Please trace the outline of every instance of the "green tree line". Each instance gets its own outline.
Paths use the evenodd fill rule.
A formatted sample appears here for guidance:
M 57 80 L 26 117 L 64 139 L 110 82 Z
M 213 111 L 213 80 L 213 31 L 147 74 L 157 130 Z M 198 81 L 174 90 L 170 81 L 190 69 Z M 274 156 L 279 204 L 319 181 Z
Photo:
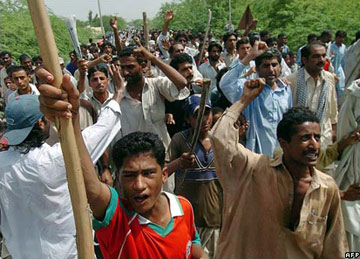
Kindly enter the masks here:
M 25 0 L 2 0 L 0 3 L 0 22 L 1 26 L 0 31 L 0 51 L 6 50 L 11 52 L 16 60 L 21 54 L 27 54 L 31 56 L 39 55 L 39 49 L 29 10 Z M 53 12 L 49 9 L 49 15 L 56 43 L 60 56 L 67 60 L 69 55 L 68 54 L 73 48 L 69 34 L 66 27 L 65 20 L 53 14 Z M 79 41 L 83 43 L 88 43 L 89 38 L 97 37 L 92 30 L 86 27 L 86 23 L 81 21 L 77 21 L 77 29 Z
M 271 32 L 273 36 L 277 36 L 279 33 L 284 32 L 288 35 L 290 48 L 294 50 L 306 42 L 306 38 L 309 33 L 315 33 L 319 34 L 324 30 L 332 30 L 335 35 L 335 30 L 345 30 L 348 35 L 346 43 L 350 43 L 354 37 L 356 31 L 360 30 L 360 20 L 358 14 L 359 0 L 246 0 L 231 0 L 232 18 L 232 22 L 236 28 L 246 8 L 249 3 L 254 18 L 258 19 L 257 31 L 264 30 Z M 178 30 L 184 30 L 191 29 L 195 32 L 204 31 L 207 23 L 207 10 L 209 7 L 212 11 L 211 31 L 218 37 L 224 34 L 229 15 L 228 0 L 181 0 L 163 4 L 155 18 L 151 22 L 152 27 L 158 29 L 162 28 L 165 10 L 170 9 L 175 12 L 175 17 L 170 25 L 171 29 Z

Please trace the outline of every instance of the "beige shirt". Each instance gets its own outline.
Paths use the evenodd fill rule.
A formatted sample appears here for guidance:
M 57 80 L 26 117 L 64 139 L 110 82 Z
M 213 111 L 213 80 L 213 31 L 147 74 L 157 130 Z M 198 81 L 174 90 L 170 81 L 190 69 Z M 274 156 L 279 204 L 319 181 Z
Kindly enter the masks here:
M 230 107 L 223 115 L 215 125 L 211 133 L 212 147 L 214 151 L 217 176 L 223 188 L 224 198 L 223 223 L 218 245 L 217 258 L 344 258 L 345 252 L 348 251 L 342 215 L 339 191 L 334 180 L 316 169 L 312 169 L 312 182 L 304 198 L 299 220 L 299 224 L 293 232 L 289 227 L 292 205 L 294 194 L 294 184 L 291 176 L 282 161 L 282 157 L 271 161 L 267 155 L 255 154 L 239 144 L 239 134 L 234 124 L 240 114 Z
M 108 91 L 107 90 L 108 94 L 108 98 L 104 101 L 106 102 L 102 103 L 92 95 L 94 94 L 92 92 L 91 95 L 89 98 L 84 98 L 87 99 L 89 101 L 90 101 L 97 113 L 99 115 L 104 108 L 107 104 L 108 103 L 113 99 L 113 94 Z
M 309 105 L 309 109 L 313 112 L 317 111 L 318 104 L 320 97 L 322 85 L 324 80 L 329 81 L 331 87 L 330 92 L 328 95 L 328 104 L 327 109 L 325 112 L 324 117 L 320 124 L 321 126 L 321 139 L 322 147 L 332 144 L 332 124 L 337 124 L 338 119 L 337 100 L 335 84 L 334 76 L 330 73 L 323 70 L 321 73 L 320 79 L 315 83 L 315 81 L 305 69 L 305 81 L 308 87 L 308 93 L 307 100 Z M 297 106 L 296 94 L 298 78 L 298 71 L 286 77 L 290 84 L 293 96 L 293 106 Z

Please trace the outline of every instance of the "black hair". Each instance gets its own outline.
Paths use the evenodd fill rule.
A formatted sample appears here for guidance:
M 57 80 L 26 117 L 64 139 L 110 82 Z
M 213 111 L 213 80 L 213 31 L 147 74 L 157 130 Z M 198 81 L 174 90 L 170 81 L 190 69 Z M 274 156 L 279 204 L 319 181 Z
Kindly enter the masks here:
M 43 131 L 38 124 L 39 123 L 36 123 L 33 128 L 30 132 L 29 134 L 23 142 L 17 145 L 14 145 L 14 148 L 20 150 L 22 154 L 27 154 L 31 149 L 40 147 L 45 141 L 49 136 L 48 133 Z M 44 116 L 43 118 L 42 116 L 42 121 L 46 124 L 48 123 Z
M 34 63 L 37 61 L 35 60 L 40 60 L 42 63 L 43 60 L 41 56 L 40 55 L 36 55 L 38 56 L 35 56 L 32 58 L 32 62 Z
M 8 51 L 4 51 L 0 52 L 0 57 L 2 57 L 6 55 L 10 55 L 8 56 L 12 57 L 11 53 Z
M 328 37 L 333 33 L 329 30 L 324 30 L 321 34 L 320 36 L 321 38 L 324 37 Z
M 163 168 L 165 163 L 165 148 L 163 143 L 160 138 L 156 134 L 148 132 L 134 132 L 129 134 L 117 141 L 113 148 L 112 157 L 115 164 L 117 170 L 120 170 L 123 164 L 124 158 L 131 156 L 150 152 L 155 158 L 158 164 Z
M 347 34 L 346 32 L 342 30 L 338 30 L 335 35 L 335 37 L 339 37 L 344 38 L 348 35 Z
M 313 33 L 309 33 L 311 34 L 308 34 L 307 38 L 308 44 L 310 41 L 317 40 L 317 35 Z
M 138 63 L 141 64 L 145 61 L 144 60 L 141 56 L 137 55 L 134 54 L 134 49 L 138 48 L 137 47 L 136 45 L 132 44 L 122 49 L 118 55 L 119 58 L 127 57 L 131 57 L 131 56 L 135 57 Z
M 231 36 L 235 36 L 235 39 L 237 39 L 237 34 L 234 32 L 228 32 L 224 34 L 223 37 L 223 42 L 226 42 Z
M 19 60 L 21 64 L 22 64 L 25 59 L 30 59 L 31 60 L 30 56 L 26 54 L 23 54 L 19 56 Z
M 100 71 L 98 72 L 103 72 L 107 78 L 108 76 L 108 71 L 106 66 L 102 65 L 98 65 L 91 67 L 88 71 L 88 76 L 87 74 L 89 81 L 90 79 L 93 75 L 95 72 Z
M 220 107 L 212 107 L 211 110 L 213 114 L 222 113 L 224 112 L 224 109 Z
M 260 40 L 260 36 L 259 33 L 255 32 L 250 32 L 248 35 L 250 42 L 251 46 L 253 46 L 255 42 L 255 41 L 259 41 Z
M 269 35 L 269 32 L 265 30 L 261 31 L 260 32 L 260 37 L 262 38 L 267 35 Z
M 181 32 L 179 32 L 175 35 L 174 40 L 177 42 L 179 38 L 185 38 L 186 41 L 188 41 L 188 38 L 186 33 L 179 31 Z
M 97 46 L 93 46 L 93 45 L 89 47 L 89 49 L 90 53 L 97 52 L 98 53 L 99 52 L 99 48 Z
M 209 44 L 208 49 L 207 48 L 208 52 L 212 52 L 210 51 L 215 47 L 217 47 L 218 48 L 220 53 L 222 52 L 222 47 L 219 43 L 215 41 L 211 41 Z
M 292 56 L 296 55 L 296 53 L 291 51 L 288 52 L 288 53 L 290 57 L 294 57 Z
M 111 61 L 111 65 L 112 64 L 116 61 L 120 61 L 120 60 L 118 56 L 114 56 Z
M 284 33 L 280 33 L 278 36 L 278 39 L 280 39 L 284 37 L 288 38 L 286 37 L 288 36 Z
M 320 123 L 319 119 L 316 117 L 315 113 L 314 113 L 307 108 L 303 107 L 293 107 L 283 114 L 283 118 L 282 119 L 279 123 L 277 127 L 277 138 L 280 139 L 280 138 L 286 140 L 284 141 L 290 142 L 291 138 L 297 131 L 297 127 L 302 124 L 306 122 L 311 122 Z
M 8 75 L 11 79 L 12 75 L 13 74 L 11 73 L 16 72 L 23 70 L 25 71 L 27 75 L 30 75 L 30 72 L 28 68 L 24 66 L 13 65 L 9 67 L 8 67 L 6 71 Z
M 272 45 L 273 42 L 276 42 L 277 44 L 277 39 L 275 37 L 271 37 L 269 38 L 265 41 L 267 45 L 268 46 Z
M 305 46 L 301 49 L 301 57 L 303 57 L 308 58 L 311 54 L 311 50 L 313 46 L 322 46 L 326 48 L 326 46 L 323 42 L 319 41 L 314 41 L 310 43 Z
M 250 44 L 250 41 L 248 37 L 243 37 L 237 41 L 236 44 L 236 49 L 238 50 L 240 47 L 240 45 L 245 44 Z
M 184 53 L 180 53 L 180 54 L 175 55 L 172 60 L 171 59 L 170 66 L 171 66 L 177 70 L 178 70 L 180 64 L 187 62 L 191 64 L 192 64 L 192 59 L 188 54 Z
M 273 48 L 269 48 L 266 52 L 259 56 L 255 58 L 255 61 L 256 67 L 259 67 L 264 59 L 268 59 L 277 58 L 277 62 L 278 61 L 280 65 L 281 63 L 281 58 L 282 58 L 281 54 L 279 50 Z
M 106 41 L 101 45 L 101 49 L 104 50 L 106 46 L 110 46 L 113 50 L 115 48 L 109 41 Z

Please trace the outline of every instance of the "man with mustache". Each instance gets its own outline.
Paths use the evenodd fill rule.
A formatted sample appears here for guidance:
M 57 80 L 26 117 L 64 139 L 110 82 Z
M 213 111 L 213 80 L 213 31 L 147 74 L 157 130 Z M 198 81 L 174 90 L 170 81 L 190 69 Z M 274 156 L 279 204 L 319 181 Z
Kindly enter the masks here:
M 291 87 L 294 106 L 300 106 L 307 107 L 319 117 L 321 128 L 321 144 L 323 148 L 333 143 L 332 136 L 336 136 L 336 127 L 338 114 L 335 81 L 333 74 L 328 72 L 323 69 L 325 63 L 326 53 L 326 49 L 324 43 L 317 41 L 315 41 L 302 48 L 301 53 L 301 59 L 304 65 L 304 66 L 297 71 L 286 78 L 289 82 Z
M 259 78 L 264 78 L 266 82 L 265 88 L 260 94 L 244 111 L 244 117 L 248 120 L 250 125 L 246 135 L 246 147 L 252 151 L 261 154 L 266 154 L 272 157 L 276 146 L 278 146 L 278 142 L 276 136 L 276 129 L 277 125 L 282 118 L 283 113 L 292 106 L 292 97 L 290 87 L 281 80 L 279 78 L 281 71 L 281 54 L 278 50 L 271 48 L 269 50 L 264 42 L 255 41 L 253 47 L 248 55 L 242 60 L 230 69 L 222 78 L 220 82 L 220 87 L 224 95 L 232 104 L 236 102 L 242 94 L 246 80 L 243 76 L 244 71 L 251 60 L 255 59 L 256 71 Z
M 218 92 L 216 86 L 216 76 L 219 71 L 223 68 L 226 67 L 226 64 L 219 60 L 222 49 L 221 45 L 218 43 L 213 41 L 209 43 L 208 49 L 209 61 L 200 65 L 199 68 L 200 73 L 202 74 L 204 78 L 208 78 L 211 79 L 210 91 L 209 92 L 209 97 L 212 102 L 216 101 L 218 97 Z
M 126 82 L 124 94 L 124 98 L 121 104 L 121 111 L 122 109 L 121 120 L 122 127 L 115 139 L 116 141 L 130 133 L 137 131 L 154 133 L 158 135 L 167 149 L 170 142 L 170 138 L 165 123 L 165 100 L 172 101 L 184 99 L 191 93 L 186 87 L 187 83 L 186 79 L 175 69 L 156 57 L 143 47 L 133 48 L 135 47 L 125 47 L 119 54 L 121 66 L 121 73 Z M 155 65 L 167 76 L 165 77 L 147 78 L 143 75 L 142 71 L 146 64 L 145 60 L 149 60 Z M 165 184 L 165 190 L 173 192 L 174 187 L 174 179 L 170 178 Z
M 341 208 L 340 193 L 333 178 L 319 171 L 315 167 L 319 156 L 321 131 L 319 120 L 314 113 L 303 107 L 295 107 L 288 110 L 284 115 L 277 128 L 277 138 L 284 152 L 283 156 L 270 160 L 268 156 L 253 153 L 239 143 L 239 135 L 236 123 L 242 112 L 258 98 L 265 89 L 266 83 L 263 78 L 248 80 L 244 86 L 241 97 L 225 112 L 215 125 L 210 135 L 212 147 L 214 151 L 216 172 L 224 193 L 223 222 L 218 244 L 217 258 L 342 258 L 348 250 Z

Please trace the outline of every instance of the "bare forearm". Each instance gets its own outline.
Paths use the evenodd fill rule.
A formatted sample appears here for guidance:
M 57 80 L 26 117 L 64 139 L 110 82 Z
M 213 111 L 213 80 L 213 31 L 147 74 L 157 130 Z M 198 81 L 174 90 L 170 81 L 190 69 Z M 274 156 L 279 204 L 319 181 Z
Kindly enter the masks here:
M 174 172 L 180 169 L 180 164 L 179 162 L 180 158 L 176 159 L 170 162 L 166 165 L 168 169 L 168 176 L 172 175 Z
M 165 35 L 163 36 L 167 35 L 169 23 L 168 21 L 165 21 L 163 27 L 162 31 L 162 35 Z
M 180 90 L 183 89 L 187 84 L 187 82 L 185 78 L 175 69 L 154 56 L 153 56 L 151 60 L 153 64 L 159 68 L 175 85 L 179 91 Z
M 115 38 L 115 43 L 118 53 L 120 53 L 122 49 L 122 46 L 120 40 L 119 35 L 116 28 L 113 28 L 114 40 Z

